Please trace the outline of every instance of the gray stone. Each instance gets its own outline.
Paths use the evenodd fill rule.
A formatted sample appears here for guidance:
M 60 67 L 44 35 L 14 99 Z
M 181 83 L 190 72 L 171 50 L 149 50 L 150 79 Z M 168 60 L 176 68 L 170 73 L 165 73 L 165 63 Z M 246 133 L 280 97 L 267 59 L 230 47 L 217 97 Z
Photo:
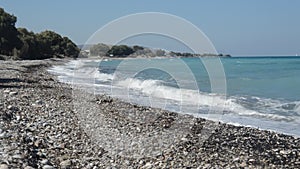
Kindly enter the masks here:
M 65 160 L 60 163 L 60 166 L 62 169 L 66 169 L 71 166 L 71 161 L 69 160 Z
M 148 169 L 150 169 L 154 166 L 149 162 L 148 162 L 141 168 Z
M 0 164 L 0 169 L 9 169 L 8 165 L 4 164 Z
M 41 168 L 44 169 L 54 169 L 56 168 L 50 165 L 45 165 Z
M 13 154 L 12 158 L 17 159 L 22 159 L 24 157 L 22 155 L 18 154 L 14 155 Z
M 23 169 L 34 169 L 34 168 L 30 166 L 27 166 Z
M 35 103 L 38 105 L 42 105 L 43 103 L 43 101 L 41 100 L 37 100 Z
M 17 95 L 19 93 L 15 91 L 11 92 L 8 94 L 11 96 Z
M 49 161 L 47 159 L 43 159 L 40 163 L 44 165 L 49 164 Z

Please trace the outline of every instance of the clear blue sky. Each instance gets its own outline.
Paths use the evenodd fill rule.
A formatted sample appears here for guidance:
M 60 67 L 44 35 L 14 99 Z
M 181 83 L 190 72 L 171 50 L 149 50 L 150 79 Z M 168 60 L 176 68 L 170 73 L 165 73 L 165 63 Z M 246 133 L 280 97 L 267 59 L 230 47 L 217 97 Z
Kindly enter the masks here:
M 82 44 L 97 30 L 109 22 L 122 16 L 139 12 L 160 12 L 169 13 L 187 19 L 201 29 L 210 39 L 220 53 L 229 53 L 233 55 L 293 55 L 300 54 L 300 0 L 274 0 L 270 1 L 258 0 L 216 0 L 212 1 L 196 0 L 187 1 L 167 0 L 142 0 L 115 1 L 117 0 L 103 1 L 90 0 L 82 1 L 69 1 L 53 0 L 49 1 L 43 0 L 31 0 L 21 1 L 1 0 L 0 5 L 8 12 L 13 14 L 18 17 L 17 26 L 24 27 L 35 32 L 39 32 L 48 29 L 69 37 L 78 44 Z

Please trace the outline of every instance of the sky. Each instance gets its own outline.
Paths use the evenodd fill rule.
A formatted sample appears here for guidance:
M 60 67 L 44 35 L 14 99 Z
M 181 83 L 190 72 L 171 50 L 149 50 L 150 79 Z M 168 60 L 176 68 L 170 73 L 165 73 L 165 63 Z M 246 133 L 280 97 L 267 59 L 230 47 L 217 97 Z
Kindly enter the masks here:
M 40 32 L 44 30 L 52 30 L 71 39 L 77 44 L 84 44 L 93 33 L 111 21 L 123 16 L 136 13 L 147 12 L 160 12 L 167 13 L 181 17 L 187 20 L 202 30 L 211 41 L 219 53 L 230 54 L 236 56 L 274 56 L 281 55 L 294 56 L 300 53 L 300 14 L 299 10 L 300 4 L 300 0 L 274 0 L 270 1 L 254 0 L 215 0 L 211 1 L 197 0 L 184 1 L 172 0 L 134 0 L 120 1 L 114 0 L 106 1 L 94 0 L 76 1 L 78 0 L 69 1 L 51 0 L 53 1 L 39 0 L 28 0 L 24 1 L 18 0 L 13 1 L 9 0 L 0 0 L 0 7 L 4 8 L 7 12 L 17 16 L 18 20 L 16 26 L 23 27 L 35 32 Z M 152 36 L 152 40 L 158 46 L 162 46 L 165 44 L 164 40 L 154 40 Z M 181 49 L 176 42 L 172 47 L 175 49 Z

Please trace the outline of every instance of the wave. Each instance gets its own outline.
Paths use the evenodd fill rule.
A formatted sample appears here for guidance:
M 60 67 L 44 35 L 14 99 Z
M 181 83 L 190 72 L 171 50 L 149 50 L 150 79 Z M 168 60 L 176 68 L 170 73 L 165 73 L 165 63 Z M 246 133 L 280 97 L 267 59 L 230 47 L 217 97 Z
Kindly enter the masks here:
M 108 82 L 112 80 L 114 78 L 112 74 L 110 74 L 100 73 L 98 67 L 88 67 L 87 68 L 86 63 L 93 63 L 97 65 L 97 61 L 87 61 L 89 60 L 84 61 L 80 61 L 74 60 L 76 61 L 71 61 L 67 63 L 63 66 L 54 66 L 47 70 L 51 73 L 58 75 L 59 79 L 63 81 L 64 83 L 63 79 L 70 79 L 74 80 L 72 82 L 74 83 L 79 82 L 75 79 L 87 80 L 86 83 L 90 83 L 93 81 L 98 80 L 104 82 Z
M 300 114 L 300 102 L 297 102 L 297 106 L 296 104 L 295 109 L 299 116 Z
M 185 89 L 172 87 L 168 86 L 165 86 L 163 81 L 159 80 L 144 80 L 132 78 L 128 78 L 128 79 L 123 80 L 116 83 L 117 86 L 139 91 L 149 96 L 161 98 L 166 99 L 173 100 L 186 104 L 194 105 L 211 106 L 211 105 L 216 106 L 221 105 L 221 103 L 225 101 L 225 100 L 220 97 L 202 93 L 196 90 Z
M 129 90 L 137 91 L 142 94 L 149 97 L 162 99 L 163 100 L 167 100 L 174 101 L 184 106 L 192 106 L 197 110 L 189 110 L 192 112 L 185 112 L 188 113 L 201 114 L 201 111 L 205 111 L 209 110 L 209 113 L 219 113 L 237 116 L 244 116 L 256 118 L 263 118 L 278 121 L 293 121 L 295 118 L 300 116 L 300 101 L 288 102 L 250 96 L 229 96 L 226 98 L 225 96 L 212 93 L 205 93 L 198 90 L 184 89 L 165 85 L 165 82 L 161 80 L 148 79 L 126 78 L 128 79 L 118 81 L 114 75 L 100 72 L 96 61 L 93 62 L 89 61 L 72 61 L 63 66 L 55 66 L 49 69 L 50 72 L 59 75 L 61 81 L 68 83 L 67 82 L 90 85 L 97 82 L 100 87 L 117 87 L 126 90 L 131 89 Z
M 240 100 L 245 99 L 249 102 L 251 100 L 244 97 L 232 97 L 226 98 L 223 96 L 216 94 L 205 93 L 193 90 L 185 89 L 181 89 L 168 86 L 164 86 L 162 81 L 158 80 L 145 80 L 130 78 L 120 81 L 116 83 L 117 86 L 133 90 L 136 90 L 148 96 L 177 101 L 185 105 L 194 105 L 201 109 L 202 108 L 208 108 L 211 110 L 210 113 L 223 111 L 221 113 L 233 114 L 241 116 L 249 116 L 259 118 L 265 118 L 278 121 L 294 121 L 294 116 L 289 116 L 285 113 L 277 113 L 280 112 L 286 112 L 285 109 L 289 109 L 286 111 L 294 111 L 299 113 L 300 107 L 300 103 L 282 103 L 278 101 L 273 101 L 271 102 L 267 99 L 256 98 L 258 102 L 250 104 L 252 107 L 256 106 L 260 107 L 256 110 L 251 109 L 239 104 Z

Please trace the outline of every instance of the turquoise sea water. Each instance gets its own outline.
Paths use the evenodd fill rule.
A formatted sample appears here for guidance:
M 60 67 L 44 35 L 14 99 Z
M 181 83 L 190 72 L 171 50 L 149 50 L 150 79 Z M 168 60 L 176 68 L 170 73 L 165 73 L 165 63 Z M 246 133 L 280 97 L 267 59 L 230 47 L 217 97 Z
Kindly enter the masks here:
M 87 90 L 98 93 L 105 93 L 122 99 L 126 101 L 148 106 L 157 107 L 182 113 L 186 113 L 197 116 L 239 125 L 251 126 L 285 133 L 300 136 L 300 58 L 292 57 L 278 57 L 274 58 L 268 57 L 253 58 L 247 57 L 234 57 L 232 58 L 220 58 L 221 67 L 217 65 L 208 68 L 202 60 L 198 58 L 186 58 L 178 59 L 174 58 L 158 59 L 138 59 L 116 60 L 81 60 L 73 61 L 63 66 L 54 67 L 50 71 L 58 74 L 61 81 L 78 85 L 85 86 Z M 215 91 L 210 85 L 215 82 L 227 91 L 221 92 Z M 217 70 L 224 70 L 224 77 L 219 75 L 215 76 L 209 73 Z M 223 77 L 225 81 L 225 86 L 219 82 Z

